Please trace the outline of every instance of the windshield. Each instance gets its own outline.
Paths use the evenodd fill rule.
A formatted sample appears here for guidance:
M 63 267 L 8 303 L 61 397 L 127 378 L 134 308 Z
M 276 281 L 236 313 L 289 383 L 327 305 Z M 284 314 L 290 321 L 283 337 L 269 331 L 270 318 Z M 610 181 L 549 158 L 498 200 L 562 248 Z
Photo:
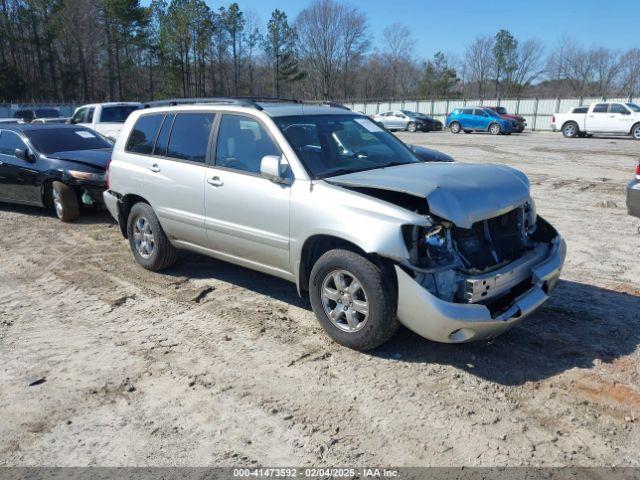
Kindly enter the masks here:
M 502 107 L 496 107 L 496 112 L 501 115 L 506 115 L 507 113 L 507 112 L 506 108 Z
M 46 155 L 58 152 L 112 148 L 111 144 L 97 133 L 85 128 L 49 128 L 43 127 L 41 128 L 25 131 L 25 134 L 29 139 L 35 148 L 41 153 Z
M 60 114 L 58 110 L 54 109 L 36 109 L 35 112 L 37 117 L 40 118 L 56 118 L 60 117 Z
M 308 115 L 310 116 L 278 117 L 273 119 L 285 136 L 312 178 L 321 178 L 396 165 L 421 162 L 413 152 L 394 136 L 379 127 L 366 117 L 347 115 Z
M 636 105 L 638 104 L 630 103 L 625 104 L 632 110 L 635 112 L 640 112 L 640 106 Z
M 131 113 L 140 108 L 136 105 L 128 105 L 126 106 L 117 106 L 103 107 L 101 115 L 100 122 L 105 123 L 124 123 L 129 115 Z

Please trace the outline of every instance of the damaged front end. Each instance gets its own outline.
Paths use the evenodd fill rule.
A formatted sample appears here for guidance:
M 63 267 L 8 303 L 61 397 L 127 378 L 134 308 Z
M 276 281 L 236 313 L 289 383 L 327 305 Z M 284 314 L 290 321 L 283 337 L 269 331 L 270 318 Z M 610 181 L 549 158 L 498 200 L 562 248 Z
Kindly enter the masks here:
M 407 225 L 403 227 L 403 236 L 410 255 L 409 259 L 396 267 L 399 287 L 398 317 L 407 327 L 428 338 L 443 342 L 462 342 L 495 336 L 530 314 L 544 302 L 557 282 L 564 259 L 566 248 L 563 240 L 549 223 L 536 215 L 532 200 L 501 215 L 473 223 L 470 228 L 461 228 L 446 220 L 429 217 L 433 224 L 429 227 Z

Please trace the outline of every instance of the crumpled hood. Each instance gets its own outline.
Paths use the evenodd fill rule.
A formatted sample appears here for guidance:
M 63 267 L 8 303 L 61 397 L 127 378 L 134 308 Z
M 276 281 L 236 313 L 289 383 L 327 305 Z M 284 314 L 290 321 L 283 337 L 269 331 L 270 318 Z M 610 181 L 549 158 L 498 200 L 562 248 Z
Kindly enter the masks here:
M 112 149 L 98 149 L 94 150 L 89 150 L 67 151 L 51 153 L 46 156 L 51 158 L 80 163 L 99 169 L 106 170 L 106 165 L 112 154 Z
M 458 163 L 445 163 L 435 162 L 403 165 L 359 172 L 324 179 L 333 184 L 349 187 L 364 187 L 403 192 L 427 199 L 430 213 L 450 221 L 462 228 L 470 228 L 475 222 L 500 215 L 522 204 L 530 199 L 529 181 L 524 173 L 503 165 L 489 165 Z

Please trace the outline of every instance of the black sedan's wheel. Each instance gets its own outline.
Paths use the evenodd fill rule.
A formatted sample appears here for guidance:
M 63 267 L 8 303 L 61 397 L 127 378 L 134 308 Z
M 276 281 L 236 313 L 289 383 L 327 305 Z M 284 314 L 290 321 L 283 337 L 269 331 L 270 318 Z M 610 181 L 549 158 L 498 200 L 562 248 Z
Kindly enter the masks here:
M 54 181 L 51 186 L 51 202 L 59 219 L 64 222 L 72 222 L 78 219 L 80 215 L 80 207 L 77 195 L 74 189 L 63 183 L 58 181 Z
M 414 122 L 409 122 L 407 126 L 407 130 L 412 133 L 416 132 L 417 128 L 416 123 Z
M 499 135 L 501 132 L 501 128 L 499 124 L 497 123 L 492 123 L 489 127 L 489 132 L 493 135 Z
M 449 127 L 451 132 L 455 134 L 461 133 L 460 132 L 462 128 L 460 123 L 458 122 L 452 122 Z
M 146 269 L 153 271 L 158 271 L 166 268 L 175 263 L 177 255 L 177 251 L 169 241 L 160 224 L 151 206 L 145 203 L 137 203 L 131 210 L 128 218 L 127 227 L 127 234 L 131 250 L 137 262 Z
M 400 326 L 396 316 L 396 295 L 384 273 L 379 267 L 364 257 L 348 250 L 334 249 L 321 256 L 312 268 L 310 280 L 310 299 L 315 314 L 323 328 L 337 343 L 350 348 L 363 351 L 374 348 L 389 340 Z
M 580 131 L 578 125 L 574 122 L 568 122 L 563 126 L 562 131 L 563 135 L 567 138 L 575 138 L 579 136 L 580 135 Z

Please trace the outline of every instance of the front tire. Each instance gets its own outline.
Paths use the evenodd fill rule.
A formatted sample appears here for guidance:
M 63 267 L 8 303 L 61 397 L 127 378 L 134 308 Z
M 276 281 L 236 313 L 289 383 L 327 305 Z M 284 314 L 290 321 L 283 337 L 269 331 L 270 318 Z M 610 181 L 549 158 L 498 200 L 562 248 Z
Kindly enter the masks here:
M 567 122 L 562 128 L 562 132 L 565 138 L 575 138 L 579 136 L 580 135 L 580 131 L 578 126 L 577 123 L 573 122 Z
M 499 135 L 501 132 L 501 128 L 499 124 L 497 123 L 492 123 L 489 127 L 489 132 L 493 135 Z
M 310 279 L 310 298 L 313 310 L 323 328 L 338 344 L 360 351 L 370 350 L 384 343 L 394 335 L 400 325 L 396 317 L 397 296 L 394 288 L 381 268 L 363 256 L 348 250 L 335 249 L 327 252 L 320 257 L 312 268 Z
M 73 188 L 59 181 L 54 181 L 51 186 L 51 203 L 59 219 L 64 222 L 72 222 L 78 219 L 80 215 L 80 207 L 77 195 Z
M 451 132 L 455 134 L 459 134 L 462 128 L 460 123 L 458 122 L 452 122 L 449 127 Z
M 417 129 L 415 122 L 409 122 L 407 126 L 407 131 L 413 133 L 415 133 Z
M 640 140 L 640 123 L 635 125 L 634 126 L 631 131 L 632 138 L 636 140 Z
M 169 241 L 161 226 L 157 217 L 151 206 L 145 203 L 137 203 L 132 208 L 129 215 L 127 223 L 127 230 L 128 238 L 131 250 L 135 259 L 143 268 L 153 271 L 159 271 L 169 267 L 175 263 L 177 255 L 177 251 Z

